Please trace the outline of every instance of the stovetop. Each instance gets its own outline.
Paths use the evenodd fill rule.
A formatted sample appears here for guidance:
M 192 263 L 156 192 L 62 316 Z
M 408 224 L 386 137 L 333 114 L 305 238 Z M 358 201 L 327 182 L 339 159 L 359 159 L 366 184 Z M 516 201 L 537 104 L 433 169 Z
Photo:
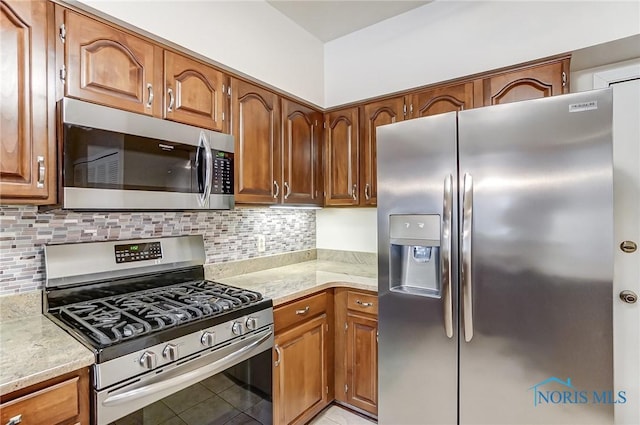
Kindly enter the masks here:
M 83 301 L 51 309 L 48 312 L 70 327 L 83 334 L 96 348 L 102 348 L 119 343 L 207 318 L 212 318 L 237 309 L 257 303 L 263 299 L 260 293 L 205 280 L 198 280 L 130 293 L 126 293 L 93 300 Z

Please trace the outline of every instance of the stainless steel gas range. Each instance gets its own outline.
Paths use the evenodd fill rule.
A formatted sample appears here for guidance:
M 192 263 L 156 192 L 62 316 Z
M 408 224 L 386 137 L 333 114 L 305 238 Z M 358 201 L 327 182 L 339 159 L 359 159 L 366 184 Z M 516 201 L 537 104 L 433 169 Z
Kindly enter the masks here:
M 127 423 L 158 424 L 173 420 L 177 423 L 255 423 L 268 424 L 272 422 L 271 387 L 272 373 L 273 319 L 272 302 L 259 293 L 204 280 L 205 251 L 202 236 L 178 237 L 45 246 L 47 278 L 44 300 L 44 313 L 94 352 L 96 361 L 92 373 L 92 420 L 94 424 Z

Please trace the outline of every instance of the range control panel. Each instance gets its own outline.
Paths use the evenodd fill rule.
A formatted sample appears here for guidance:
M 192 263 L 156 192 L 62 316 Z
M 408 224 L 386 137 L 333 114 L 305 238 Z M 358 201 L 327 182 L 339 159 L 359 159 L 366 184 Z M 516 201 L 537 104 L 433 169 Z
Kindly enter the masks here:
M 115 245 L 115 255 L 116 263 L 122 263 L 157 259 L 162 257 L 161 243 L 159 242 L 140 243 L 132 244 Z

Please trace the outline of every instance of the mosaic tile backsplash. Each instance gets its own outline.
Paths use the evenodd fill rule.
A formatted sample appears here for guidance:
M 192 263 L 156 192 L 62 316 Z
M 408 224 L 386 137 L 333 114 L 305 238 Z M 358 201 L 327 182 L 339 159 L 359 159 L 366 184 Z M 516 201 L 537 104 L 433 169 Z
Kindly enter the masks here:
M 67 243 L 202 234 L 205 241 L 207 263 L 214 263 L 252 258 L 281 253 L 316 248 L 315 210 L 276 209 L 250 209 L 240 208 L 228 211 L 146 212 L 75 212 L 58 210 L 40 214 L 35 206 L 0 206 L 0 295 L 43 289 L 45 276 L 43 245 Z M 266 251 L 258 253 L 256 249 L 256 234 L 264 234 L 266 238 Z

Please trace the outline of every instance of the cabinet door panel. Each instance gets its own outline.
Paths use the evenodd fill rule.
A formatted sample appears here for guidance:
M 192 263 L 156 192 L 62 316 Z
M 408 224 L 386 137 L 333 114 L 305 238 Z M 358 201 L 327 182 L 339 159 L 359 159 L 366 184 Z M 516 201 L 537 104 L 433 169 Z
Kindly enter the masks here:
M 223 92 L 223 87 L 226 83 L 226 77 L 222 72 L 183 56 L 169 51 L 164 52 L 164 62 L 165 83 L 164 92 L 164 118 L 200 127 L 208 128 L 218 131 L 226 130 L 224 125 L 223 114 L 225 112 L 226 96 Z
M 326 166 L 325 177 L 326 181 L 325 188 L 326 192 L 325 205 L 358 205 L 359 201 L 358 191 L 359 159 L 358 141 L 359 137 L 358 124 L 358 108 L 351 108 L 346 110 L 332 112 L 326 115 L 326 127 L 325 131 L 326 145 Z
M 318 317 L 276 336 L 275 343 L 277 348 L 274 358 L 280 363 L 275 367 L 274 378 L 274 408 L 275 424 L 304 423 L 327 405 L 327 377 L 326 334 L 327 316 L 324 314 Z
M 361 144 L 361 156 L 360 193 L 361 205 L 374 206 L 377 204 L 377 171 L 376 138 L 376 128 L 381 125 L 392 123 L 403 120 L 404 97 L 399 97 L 391 99 L 368 104 L 362 108 L 363 114 L 363 128 Z
M 322 204 L 318 182 L 318 175 L 320 171 L 320 146 L 322 114 L 311 109 L 290 101 L 282 99 L 283 115 L 283 152 L 283 198 L 285 203 Z
M 156 64 L 156 60 L 161 58 L 161 48 L 141 39 L 89 18 L 67 10 L 64 15 L 67 29 L 65 46 L 66 64 L 66 95 L 130 111 L 152 115 L 158 115 L 161 102 L 161 71 Z
M 53 64 L 49 63 L 48 48 L 52 41 L 46 30 L 52 26 L 53 6 L 44 1 L 2 1 L 0 3 L 0 46 L 2 77 L 0 81 L 0 91 L 2 99 L 0 103 L 0 194 L 3 203 L 46 203 L 55 201 L 55 148 L 53 107 L 49 107 L 48 91 L 53 85 L 50 78 Z
M 377 320 L 370 318 L 349 313 L 348 318 L 347 352 L 348 364 L 348 376 L 349 388 L 347 394 L 347 402 L 377 416 Z
M 240 203 L 249 203 L 272 204 L 278 202 L 283 193 L 283 188 L 280 187 L 281 175 L 275 170 L 280 170 L 280 163 L 279 122 L 280 114 L 278 96 L 273 93 L 239 80 L 232 79 L 232 104 L 233 112 L 232 121 L 233 133 L 235 140 L 235 202 Z
M 496 75 L 483 80 L 484 105 L 486 106 L 551 96 L 569 92 L 567 79 L 568 71 L 568 60 L 550 63 Z
M 423 117 L 437 114 L 473 108 L 473 84 L 472 82 L 457 85 L 427 90 L 411 95 L 411 101 L 410 110 L 411 118 Z

